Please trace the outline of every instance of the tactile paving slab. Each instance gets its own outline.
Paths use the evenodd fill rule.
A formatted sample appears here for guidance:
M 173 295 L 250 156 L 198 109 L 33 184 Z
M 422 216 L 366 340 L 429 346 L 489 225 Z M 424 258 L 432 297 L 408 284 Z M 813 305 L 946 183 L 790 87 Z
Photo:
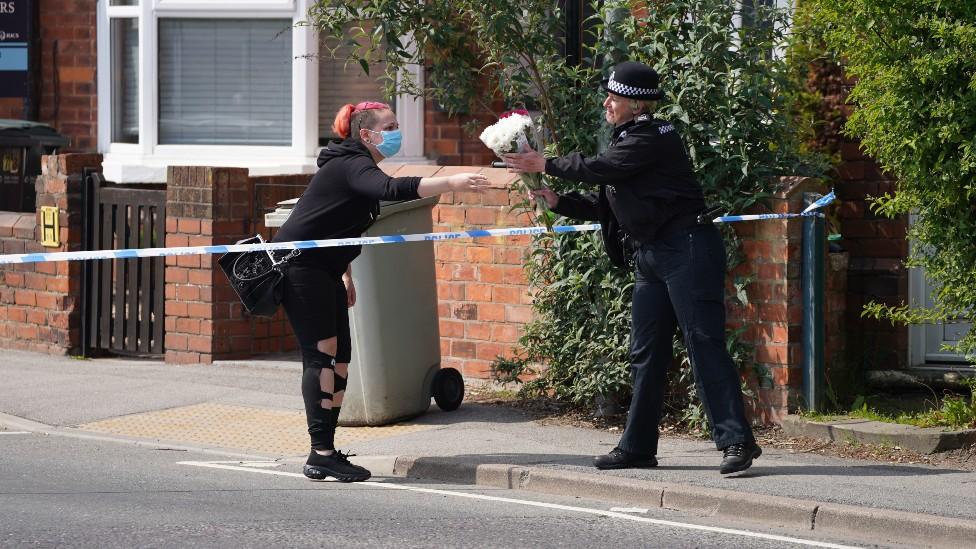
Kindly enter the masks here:
M 77 428 L 87 431 L 178 443 L 237 449 L 280 455 L 301 455 L 308 452 L 309 442 L 304 412 L 254 408 L 207 403 L 112 418 L 82 425 Z M 335 439 L 336 446 L 340 448 L 348 444 L 431 429 L 432 425 L 419 425 L 406 423 L 379 427 L 338 427 Z

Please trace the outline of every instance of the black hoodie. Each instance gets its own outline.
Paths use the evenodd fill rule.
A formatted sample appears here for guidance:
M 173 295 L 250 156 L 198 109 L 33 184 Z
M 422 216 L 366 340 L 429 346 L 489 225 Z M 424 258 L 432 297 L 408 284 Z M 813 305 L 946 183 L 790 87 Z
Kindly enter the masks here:
M 379 200 L 398 201 L 420 198 L 417 192 L 421 177 L 390 177 L 379 168 L 364 145 L 354 139 L 331 143 L 320 152 L 317 162 L 319 168 L 285 223 L 273 238 L 273 242 L 360 237 L 375 220 L 379 212 Z M 324 267 L 337 278 L 345 271 L 349 263 L 361 253 L 361 246 L 306 249 L 292 261 Z
M 578 153 L 547 159 L 545 172 L 552 176 L 599 185 L 598 192 L 581 193 L 577 192 L 561 195 L 554 212 L 575 219 L 600 221 L 608 255 L 615 264 L 626 267 L 628 253 L 621 244 L 623 233 L 641 243 L 650 242 L 661 236 L 670 221 L 702 211 L 705 206 L 702 190 L 694 175 L 692 166 L 679 135 L 671 124 L 642 113 L 633 120 L 614 129 L 610 147 L 598 156 L 587 158 Z

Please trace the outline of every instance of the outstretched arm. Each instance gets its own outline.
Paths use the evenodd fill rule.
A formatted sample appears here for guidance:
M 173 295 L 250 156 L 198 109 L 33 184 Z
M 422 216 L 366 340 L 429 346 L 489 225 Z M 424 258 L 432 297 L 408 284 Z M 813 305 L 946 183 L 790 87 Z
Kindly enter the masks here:
M 642 146 L 635 138 L 623 139 L 606 151 L 593 157 L 586 157 L 579 153 L 573 153 L 560 157 L 547 159 L 538 152 L 526 146 L 520 153 L 510 153 L 502 156 L 512 173 L 545 173 L 551 176 L 594 184 L 624 182 L 641 170 L 646 168 L 653 158 L 652 150 Z
M 421 179 L 417 191 L 421 197 L 425 197 L 437 195 L 447 192 L 456 191 L 470 191 L 479 192 L 483 191 L 489 187 L 487 177 L 481 174 L 473 173 L 459 173 L 450 176 L 432 177 L 426 177 Z

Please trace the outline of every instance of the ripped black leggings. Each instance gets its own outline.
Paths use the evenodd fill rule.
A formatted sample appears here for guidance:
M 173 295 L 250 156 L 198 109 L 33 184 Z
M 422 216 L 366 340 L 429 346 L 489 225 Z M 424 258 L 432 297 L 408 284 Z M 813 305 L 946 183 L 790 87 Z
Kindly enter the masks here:
M 351 357 L 351 343 L 346 292 L 340 277 L 335 276 L 326 269 L 293 262 L 286 268 L 282 303 L 300 345 L 303 359 L 302 391 L 312 449 L 325 450 L 334 450 L 334 438 L 340 407 L 333 405 L 335 395 L 345 390 L 348 379 L 335 374 L 335 363 L 347 364 Z M 337 337 L 337 349 L 335 358 L 318 350 L 318 342 L 333 337 Z M 333 392 L 326 392 L 322 386 L 323 370 L 335 375 Z

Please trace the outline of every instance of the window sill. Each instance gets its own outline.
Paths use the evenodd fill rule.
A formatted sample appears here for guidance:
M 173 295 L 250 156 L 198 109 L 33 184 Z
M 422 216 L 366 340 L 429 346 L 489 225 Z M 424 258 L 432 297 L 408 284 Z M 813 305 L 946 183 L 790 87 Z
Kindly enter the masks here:
M 250 156 L 230 155 L 217 153 L 209 154 L 197 152 L 191 155 L 149 155 L 109 152 L 104 155 L 102 173 L 107 180 L 118 183 L 166 183 L 167 166 L 212 166 L 249 168 L 249 175 L 260 176 L 303 174 L 314 174 L 317 170 L 317 156 L 308 157 L 282 154 L 255 154 Z M 424 157 L 404 157 L 396 156 L 380 163 L 381 168 L 387 163 L 394 164 L 433 164 L 434 162 Z

